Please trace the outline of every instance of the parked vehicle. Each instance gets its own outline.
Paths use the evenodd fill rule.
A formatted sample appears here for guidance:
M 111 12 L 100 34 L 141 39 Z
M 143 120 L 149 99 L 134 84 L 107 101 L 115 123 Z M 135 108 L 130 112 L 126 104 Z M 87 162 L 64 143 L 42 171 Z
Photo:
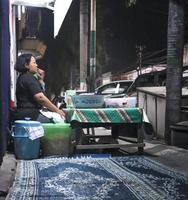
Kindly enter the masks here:
M 130 80 L 128 80 L 114 81 L 107 84 L 101 86 L 96 89 L 94 93 L 99 94 L 105 95 L 105 105 L 108 107 L 131 107 L 135 101 L 135 99 L 130 99 L 133 97 L 137 98 L 136 97 L 136 88 L 139 87 L 146 87 L 165 86 L 166 84 L 166 68 L 165 70 L 142 74 L 137 77 L 134 81 Z M 182 87 L 188 87 L 188 72 L 187 68 L 183 67 L 182 83 Z
M 188 88 L 188 69 L 187 69 L 183 71 L 182 80 L 182 87 Z
M 138 87 L 145 87 L 160 86 L 164 86 L 166 82 L 166 70 L 164 70 L 160 71 L 154 72 L 142 74 L 138 76 L 127 90 L 127 94 L 130 96 L 135 96 L 137 86 Z
M 104 85 L 100 86 L 97 89 L 96 87 L 95 93 L 101 95 L 111 96 L 112 94 L 112 96 L 121 95 L 119 96 L 123 95 L 123 96 L 127 93 L 127 89 L 130 87 L 133 82 L 133 80 L 122 80 L 118 81 L 114 81 Z
M 148 73 L 143 74 L 138 76 L 127 90 L 128 97 L 129 96 L 135 96 L 137 86 L 138 87 L 148 87 L 161 86 L 165 86 L 166 84 L 166 68 L 165 70 L 159 71 Z M 187 67 L 185 67 L 183 68 L 182 79 L 182 87 L 187 87 L 188 85 L 188 71 Z

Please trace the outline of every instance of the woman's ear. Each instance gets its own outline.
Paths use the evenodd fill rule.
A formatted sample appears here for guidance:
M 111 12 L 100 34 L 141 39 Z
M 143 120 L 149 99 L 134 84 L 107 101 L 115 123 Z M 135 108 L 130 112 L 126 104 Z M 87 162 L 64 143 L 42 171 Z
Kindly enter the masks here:
M 29 66 L 26 62 L 25 67 L 28 71 L 29 70 Z

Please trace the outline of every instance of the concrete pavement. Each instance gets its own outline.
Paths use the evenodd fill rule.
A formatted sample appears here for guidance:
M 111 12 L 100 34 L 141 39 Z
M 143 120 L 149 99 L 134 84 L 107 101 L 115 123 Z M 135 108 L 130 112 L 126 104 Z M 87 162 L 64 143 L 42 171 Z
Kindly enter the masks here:
M 14 155 L 12 154 L 7 153 L 4 157 L 3 160 L 3 162 L 0 168 L 0 200 L 4 200 L 7 193 L 13 182 L 16 168 L 16 160 Z

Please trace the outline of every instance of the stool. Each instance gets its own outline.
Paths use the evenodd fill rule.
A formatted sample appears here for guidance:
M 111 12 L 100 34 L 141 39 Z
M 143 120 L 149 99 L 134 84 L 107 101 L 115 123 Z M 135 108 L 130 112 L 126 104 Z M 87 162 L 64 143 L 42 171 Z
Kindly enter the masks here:
M 178 123 L 174 125 L 173 125 L 169 128 L 171 128 L 171 143 L 172 145 L 187 149 L 188 149 L 188 121 L 183 121 Z

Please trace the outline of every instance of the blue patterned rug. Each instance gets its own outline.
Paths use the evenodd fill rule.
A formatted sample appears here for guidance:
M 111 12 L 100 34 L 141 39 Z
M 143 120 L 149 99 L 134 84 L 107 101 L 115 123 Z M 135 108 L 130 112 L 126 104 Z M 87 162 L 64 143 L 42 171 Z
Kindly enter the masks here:
M 91 158 L 93 157 L 77 158 L 49 158 L 27 161 L 19 161 L 18 163 L 16 175 L 14 183 L 6 200 L 28 200 L 32 199 L 45 200 L 107 200 L 160 200 L 164 199 L 175 200 L 184 200 L 188 199 L 188 177 L 167 168 L 162 165 L 143 156 L 125 156 L 127 157 Z

